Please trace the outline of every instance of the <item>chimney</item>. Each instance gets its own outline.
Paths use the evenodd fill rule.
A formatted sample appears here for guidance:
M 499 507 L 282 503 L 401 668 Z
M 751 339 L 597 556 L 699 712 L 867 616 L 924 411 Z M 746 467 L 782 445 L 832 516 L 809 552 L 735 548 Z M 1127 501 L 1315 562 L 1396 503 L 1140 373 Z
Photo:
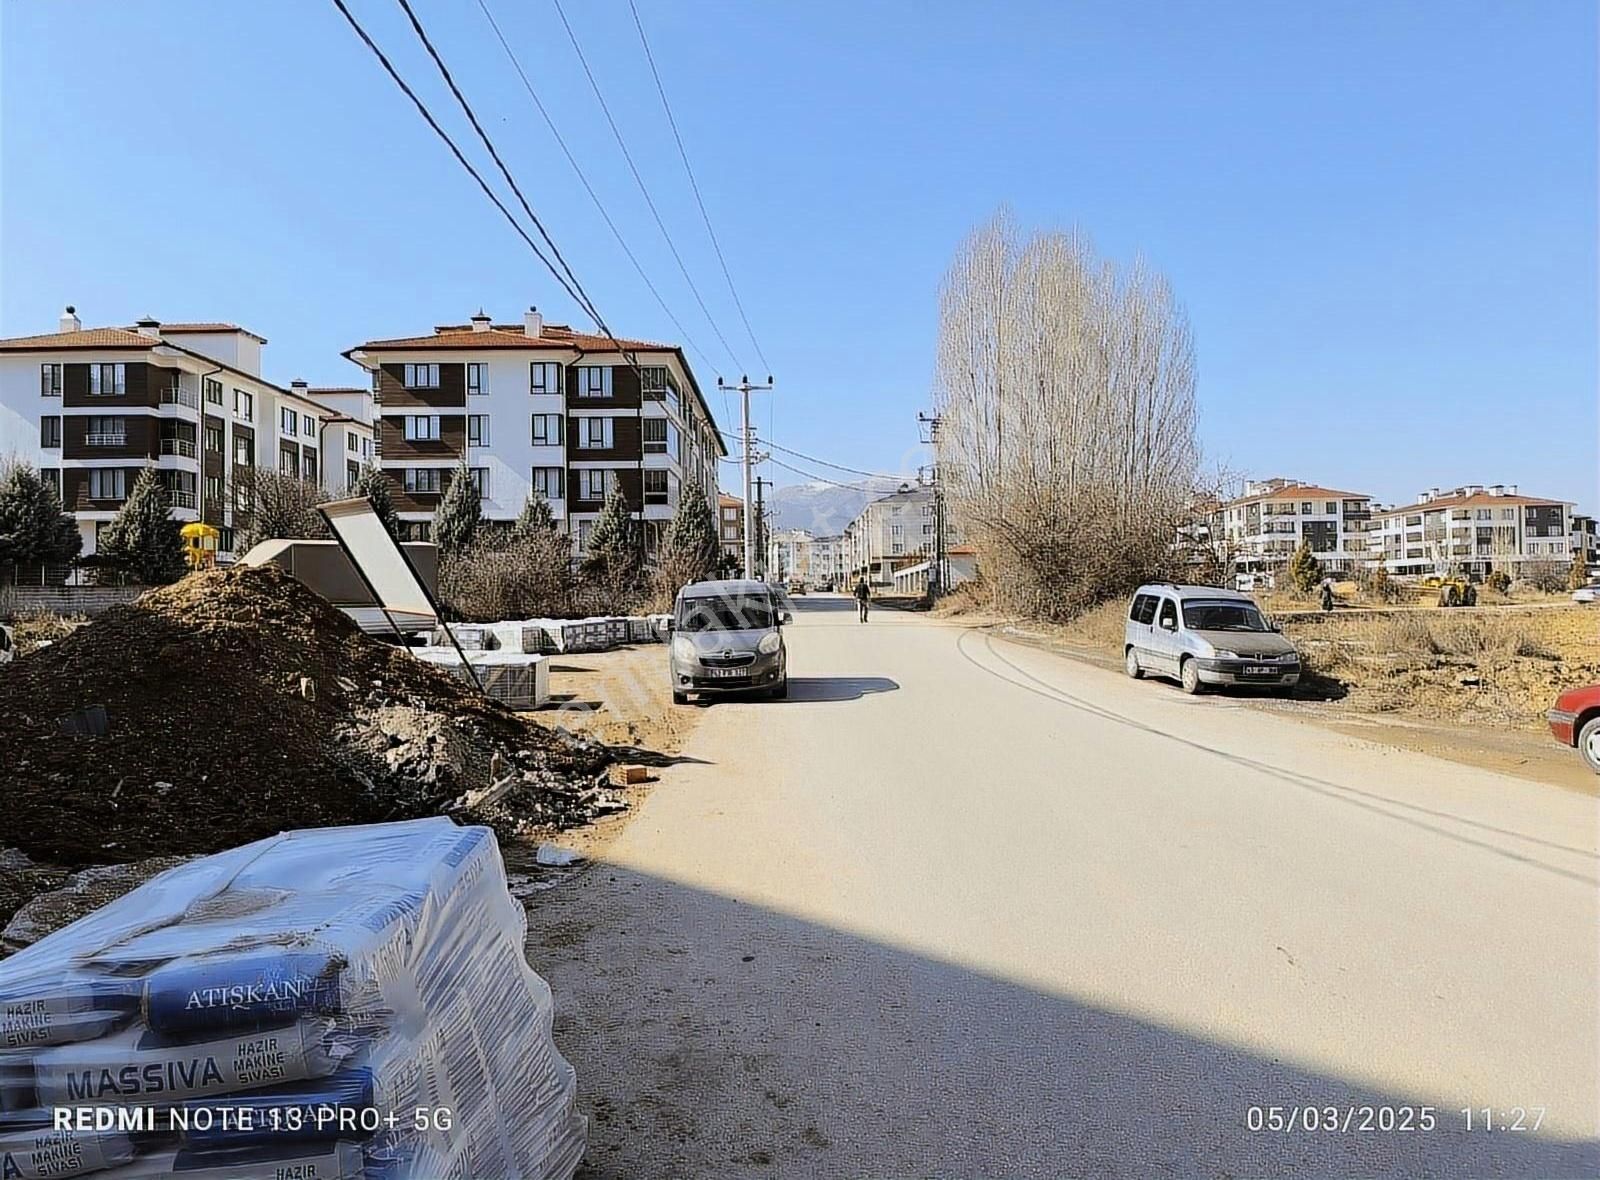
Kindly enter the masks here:
M 530 306 L 524 317 L 525 333 L 528 337 L 537 338 L 542 337 L 544 324 L 543 318 L 536 308 Z
M 1497 484 L 1495 485 L 1490 485 L 1487 490 L 1489 495 L 1494 496 L 1503 496 L 1505 493 L 1505 485 Z
M 1474 495 L 1483 491 L 1482 485 L 1466 484 L 1461 490 L 1462 494 L 1467 496 Z
M 1506 492 L 1505 494 L 1513 496 L 1518 495 L 1518 484 L 1506 485 Z
M 160 322 L 152 317 L 146 316 L 135 323 L 136 330 L 143 336 L 160 337 Z
M 64 333 L 82 331 L 82 323 L 75 310 L 74 305 L 67 305 L 59 321 L 59 331 Z
M 480 308 L 477 314 L 471 317 L 472 330 L 475 332 L 485 332 L 489 331 L 491 324 L 491 318 Z
M 290 381 L 290 386 L 291 392 L 304 396 L 308 396 L 308 384 L 306 380 L 297 378 Z

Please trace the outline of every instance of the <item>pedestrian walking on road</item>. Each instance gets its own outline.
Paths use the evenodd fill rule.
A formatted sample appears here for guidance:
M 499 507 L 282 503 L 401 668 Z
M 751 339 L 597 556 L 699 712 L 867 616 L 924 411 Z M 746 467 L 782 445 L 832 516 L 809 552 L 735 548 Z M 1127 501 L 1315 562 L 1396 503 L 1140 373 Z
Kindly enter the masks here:
M 859 620 L 862 624 L 868 621 L 869 605 L 871 597 L 870 589 L 864 577 L 862 577 L 855 588 L 854 595 L 857 601 L 859 610 Z
M 1334 595 L 1331 580 L 1324 579 L 1321 586 L 1321 609 L 1325 612 L 1330 612 L 1334 610 Z

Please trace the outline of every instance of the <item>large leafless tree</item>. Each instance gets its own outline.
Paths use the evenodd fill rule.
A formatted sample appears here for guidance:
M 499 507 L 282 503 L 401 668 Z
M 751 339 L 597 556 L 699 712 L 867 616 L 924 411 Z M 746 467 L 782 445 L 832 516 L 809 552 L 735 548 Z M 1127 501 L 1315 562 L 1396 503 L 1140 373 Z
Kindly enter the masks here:
M 935 401 L 941 417 L 936 453 L 953 508 L 1005 605 L 1041 617 L 1067 616 L 1163 570 L 1172 559 L 1175 537 L 1194 500 L 1199 469 L 1192 341 L 1187 320 L 1165 280 L 1140 262 L 1121 269 L 1100 258 L 1080 234 L 1040 233 L 1024 238 L 1004 212 L 975 231 L 959 250 L 947 274 L 941 295 Z

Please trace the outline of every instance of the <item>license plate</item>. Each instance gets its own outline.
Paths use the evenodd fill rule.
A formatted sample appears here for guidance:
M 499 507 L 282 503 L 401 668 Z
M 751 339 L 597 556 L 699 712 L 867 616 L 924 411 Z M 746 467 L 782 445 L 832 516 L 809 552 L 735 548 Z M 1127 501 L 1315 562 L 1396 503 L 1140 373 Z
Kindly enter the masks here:
M 746 676 L 747 670 L 744 668 L 712 668 L 708 670 L 713 678 L 734 678 Z
M 1245 675 L 1277 675 L 1278 669 L 1272 666 L 1250 665 L 1244 668 Z

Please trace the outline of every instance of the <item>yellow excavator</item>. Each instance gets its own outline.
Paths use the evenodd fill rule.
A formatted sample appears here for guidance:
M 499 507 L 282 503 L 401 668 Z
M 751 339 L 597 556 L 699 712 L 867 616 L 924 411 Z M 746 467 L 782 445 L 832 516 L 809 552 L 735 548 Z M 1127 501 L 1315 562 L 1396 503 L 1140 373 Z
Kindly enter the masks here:
M 1419 602 L 1435 601 L 1441 607 L 1475 606 L 1477 602 L 1477 587 L 1467 578 L 1459 576 L 1429 576 L 1421 579 L 1417 586 Z
M 183 525 L 180 530 L 184 547 L 186 560 L 191 571 L 212 568 L 216 563 L 220 534 L 217 528 L 207 524 L 195 522 Z

